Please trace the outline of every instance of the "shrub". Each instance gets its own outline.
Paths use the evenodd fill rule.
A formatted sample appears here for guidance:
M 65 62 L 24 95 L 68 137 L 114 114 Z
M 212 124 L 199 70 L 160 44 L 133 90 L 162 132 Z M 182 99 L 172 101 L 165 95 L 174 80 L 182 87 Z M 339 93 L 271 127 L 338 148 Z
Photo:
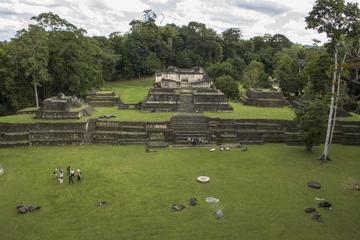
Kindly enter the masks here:
M 233 99 L 235 100 L 239 98 L 239 92 L 238 83 L 230 76 L 226 75 L 224 76 L 223 76 L 216 78 L 215 84 L 216 88 L 222 91 L 229 99 Z

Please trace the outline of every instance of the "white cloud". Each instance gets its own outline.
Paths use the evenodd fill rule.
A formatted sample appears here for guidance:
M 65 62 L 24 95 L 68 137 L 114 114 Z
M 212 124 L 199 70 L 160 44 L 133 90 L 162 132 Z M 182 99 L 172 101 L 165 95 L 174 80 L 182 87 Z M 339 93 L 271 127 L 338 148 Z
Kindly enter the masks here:
M 15 32 L 31 23 L 30 18 L 43 12 L 51 11 L 58 14 L 72 23 L 87 30 L 89 35 L 107 35 L 115 31 L 125 32 L 129 30 L 129 22 L 134 19 L 142 18 L 142 10 L 153 9 L 163 21 L 162 24 L 173 23 L 180 25 L 184 25 L 191 21 L 202 22 L 220 32 L 230 27 L 236 27 L 242 30 L 246 38 L 267 33 L 273 34 L 280 33 L 285 35 L 295 42 L 306 44 L 311 44 L 314 38 L 325 40 L 324 36 L 305 29 L 305 23 L 304 18 L 311 9 L 315 0 L 307 0 L 301 1 L 287 0 L 176 0 L 52 0 L 0 0 L 0 40 L 7 40 L 14 36 Z

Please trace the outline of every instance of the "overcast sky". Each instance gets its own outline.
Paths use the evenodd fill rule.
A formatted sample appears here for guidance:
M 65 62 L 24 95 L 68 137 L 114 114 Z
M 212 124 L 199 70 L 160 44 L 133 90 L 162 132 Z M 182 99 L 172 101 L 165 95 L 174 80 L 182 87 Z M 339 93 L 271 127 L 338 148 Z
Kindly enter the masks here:
M 112 32 L 119 31 L 123 33 L 129 30 L 129 22 L 134 19 L 141 19 L 143 10 L 152 9 L 158 14 L 158 24 L 174 23 L 178 25 L 184 25 L 191 21 L 202 22 L 220 32 L 231 27 L 241 28 L 245 39 L 257 35 L 281 33 L 287 36 L 291 41 L 306 44 L 313 44 L 312 39 L 326 40 L 326 38 L 310 30 L 305 30 L 305 23 L 304 18 L 311 9 L 315 0 L 116 0 L 0 0 L 0 40 L 8 40 L 13 37 L 16 31 L 25 27 L 30 23 L 30 17 L 40 13 L 52 11 L 74 24 L 87 30 L 89 35 L 103 35 L 107 36 Z

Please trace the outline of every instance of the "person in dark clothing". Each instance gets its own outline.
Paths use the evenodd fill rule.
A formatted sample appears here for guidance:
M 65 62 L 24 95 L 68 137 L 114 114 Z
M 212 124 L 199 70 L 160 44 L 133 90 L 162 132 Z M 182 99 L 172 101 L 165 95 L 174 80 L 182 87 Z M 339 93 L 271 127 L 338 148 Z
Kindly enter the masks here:
M 75 178 L 74 170 L 70 169 L 70 172 L 68 176 L 69 180 L 69 185 L 70 183 L 74 184 L 74 176 Z
M 67 175 L 69 178 L 70 174 L 71 168 L 69 165 L 67 168 Z

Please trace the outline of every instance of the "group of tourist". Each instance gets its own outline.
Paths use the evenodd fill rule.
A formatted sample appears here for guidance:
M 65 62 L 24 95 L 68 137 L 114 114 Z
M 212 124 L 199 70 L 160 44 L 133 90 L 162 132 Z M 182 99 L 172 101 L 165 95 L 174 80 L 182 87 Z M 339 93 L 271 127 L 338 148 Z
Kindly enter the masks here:
M 81 173 L 80 169 L 77 169 L 76 173 L 74 172 L 76 171 L 69 166 L 67 168 L 67 173 L 68 183 L 70 184 L 74 184 L 74 180 L 76 177 L 77 182 L 80 183 L 81 181 Z M 59 168 L 59 171 L 58 169 L 54 169 L 53 174 L 55 179 L 58 179 L 61 185 L 64 181 L 64 174 L 62 168 Z
M 192 137 L 188 139 L 189 141 L 193 146 L 202 144 L 203 142 L 201 138 L 197 137 Z

